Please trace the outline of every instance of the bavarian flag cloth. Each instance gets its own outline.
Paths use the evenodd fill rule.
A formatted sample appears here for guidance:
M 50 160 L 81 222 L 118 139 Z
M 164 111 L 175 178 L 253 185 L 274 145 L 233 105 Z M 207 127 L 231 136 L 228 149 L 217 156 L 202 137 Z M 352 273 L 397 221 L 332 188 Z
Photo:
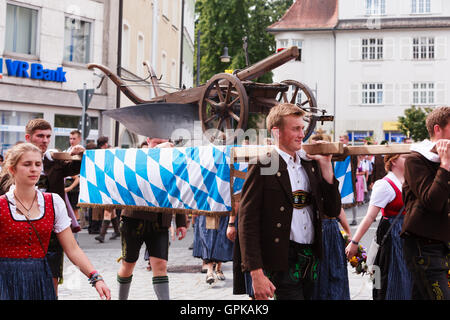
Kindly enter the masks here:
M 301 209 L 305 207 L 310 205 L 312 202 L 312 197 L 311 193 L 302 190 L 299 190 L 292 192 L 292 196 L 293 206 L 296 209 Z
M 167 148 L 115 149 L 86 150 L 83 156 L 80 174 L 80 183 L 79 206 L 84 207 L 123 208 L 157 212 L 202 214 L 215 213 L 231 213 L 232 207 L 230 181 L 232 177 L 230 173 L 232 164 L 236 170 L 246 171 L 248 164 L 244 163 L 230 163 L 230 155 L 232 146 L 210 146 Z M 233 178 L 233 194 L 239 193 L 242 188 L 243 178 Z

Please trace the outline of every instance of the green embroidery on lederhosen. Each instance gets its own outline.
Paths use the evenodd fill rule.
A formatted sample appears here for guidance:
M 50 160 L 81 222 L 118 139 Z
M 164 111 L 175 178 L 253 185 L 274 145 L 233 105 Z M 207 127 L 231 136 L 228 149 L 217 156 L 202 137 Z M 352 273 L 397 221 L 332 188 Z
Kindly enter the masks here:
M 306 279 L 315 281 L 318 276 L 318 260 L 313 254 L 312 249 L 303 249 L 301 254 L 300 252 L 297 257 L 297 261 L 294 266 L 289 268 L 289 276 L 292 281 L 297 282 L 301 279 Z

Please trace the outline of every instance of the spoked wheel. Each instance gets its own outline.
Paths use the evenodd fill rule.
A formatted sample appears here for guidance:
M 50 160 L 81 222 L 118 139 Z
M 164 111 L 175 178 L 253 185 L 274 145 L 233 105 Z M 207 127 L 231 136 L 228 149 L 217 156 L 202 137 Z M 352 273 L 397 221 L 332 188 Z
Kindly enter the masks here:
M 277 98 L 279 102 L 295 104 L 301 108 L 307 113 L 304 117 L 305 125 L 305 136 L 303 141 L 307 141 L 313 132 L 317 121 L 316 117 L 318 113 L 317 103 L 312 91 L 308 86 L 300 82 L 293 80 L 286 80 L 281 82 L 281 84 L 288 85 L 290 89 L 286 92 L 280 93 Z
M 245 130 L 248 118 L 248 97 L 245 88 L 239 79 L 235 76 L 230 74 L 222 73 L 212 77 L 205 86 L 199 105 L 199 117 L 202 124 L 202 128 L 204 133 L 211 142 L 215 140 L 223 140 L 227 139 L 227 143 L 236 136 L 236 131 L 232 131 L 239 129 Z

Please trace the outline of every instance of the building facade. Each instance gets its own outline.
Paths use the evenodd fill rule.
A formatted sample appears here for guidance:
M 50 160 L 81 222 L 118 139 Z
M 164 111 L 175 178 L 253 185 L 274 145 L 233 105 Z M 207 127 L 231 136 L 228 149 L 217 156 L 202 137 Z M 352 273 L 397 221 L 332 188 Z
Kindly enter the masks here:
M 404 137 L 398 129 L 398 117 L 404 115 L 404 110 L 412 106 L 431 107 L 449 104 L 450 92 L 450 74 L 442 71 L 450 69 L 450 63 L 448 46 L 450 42 L 450 2 L 441 0 L 323 0 L 319 8 L 317 1 L 305 0 L 297 0 L 280 20 L 267 29 L 275 34 L 278 49 L 297 44 L 301 52 L 301 61 L 293 61 L 274 70 L 274 81 L 280 81 L 290 78 L 303 82 L 314 89 L 319 106 L 335 116 L 335 122 L 324 125 L 324 129 L 331 133 L 335 137 L 347 132 L 354 143 L 358 144 L 369 135 L 377 141 L 401 142 Z
M 98 88 L 101 78 L 86 67 L 87 63 L 93 62 L 100 63 L 112 68 L 117 65 L 117 39 L 109 38 L 109 34 L 117 34 L 118 22 L 118 0 L 82 0 L 76 1 L 16 0 L 0 0 L 0 152 L 3 153 L 18 141 L 23 140 L 25 125 L 31 118 L 42 117 L 51 123 L 54 129 L 50 146 L 63 150 L 69 146 L 69 133 L 78 127 L 82 112 L 81 102 L 76 91 L 84 87 L 96 90 L 87 111 L 92 120 L 88 140 L 95 140 L 100 135 L 109 135 L 111 131 L 110 121 L 102 119 L 101 112 L 114 106 L 115 92 L 113 86 L 105 83 Z
M 123 7 L 122 50 L 121 72 L 124 79 L 133 81 L 125 81 L 142 99 L 147 100 L 154 96 L 154 92 L 149 80 L 148 70 L 142 65 L 146 60 L 152 67 L 160 80 L 161 88 L 168 92 L 173 92 L 183 86 L 192 87 L 193 83 L 193 60 L 194 50 L 193 41 L 195 0 L 124 0 Z M 145 138 L 127 130 L 124 126 L 120 125 L 119 134 L 119 146 L 124 148 L 139 145 Z M 120 102 L 121 107 L 134 105 L 122 92 Z M 184 18 L 181 12 L 184 7 Z

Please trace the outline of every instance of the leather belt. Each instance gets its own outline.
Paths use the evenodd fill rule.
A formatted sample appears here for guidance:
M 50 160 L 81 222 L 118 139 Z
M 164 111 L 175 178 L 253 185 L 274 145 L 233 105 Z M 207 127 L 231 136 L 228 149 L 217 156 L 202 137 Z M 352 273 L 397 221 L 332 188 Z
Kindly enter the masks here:
M 312 203 L 312 194 L 308 192 L 301 190 L 297 190 L 292 193 L 293 208 L 297 209 L 301 209 L 308 206 Z

